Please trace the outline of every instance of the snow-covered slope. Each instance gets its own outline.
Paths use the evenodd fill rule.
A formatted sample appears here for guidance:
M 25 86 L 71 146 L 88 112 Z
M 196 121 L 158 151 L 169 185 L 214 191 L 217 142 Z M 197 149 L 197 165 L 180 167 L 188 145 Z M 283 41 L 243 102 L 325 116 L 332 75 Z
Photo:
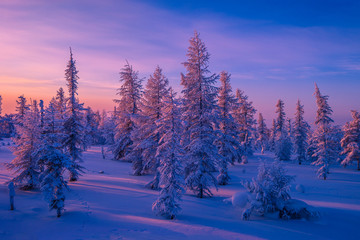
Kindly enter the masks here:
M 272 162 L 272 156 L 267 155 L 263 156 L 257 154 L 249 160 L 249 164 L 232 166 L 229 171 L 231 178 L 230 185 L 220 187 L 213 198 L 199 199 L 194 197 L 190 191 L 185 195 L 181 204 L 183 210 L 175 220 L 166 220 L 153 214 L 151 207 L 159 192 L 144 188 L 145 184 L 151 180 L 153 176 L 131 176 L 131 164 L 101 158 L 101 148 L 93 147 L 84 154 L 84 165 L 87 170 L 78 182 L 70 184 L 71 191 L 67 193 L 67 198 L 65 202 L 65 214 L 60 218 L 56 218 L 56 212 L 48 212 L 48 207 L 40 192 L 26 192 L 17 190 L 15 200 L 16 211 L 10 211 L 7 187 L 4 183 L 11 178 L 11 174 L 6 169 L 3 163 L 11 161 L 13 157 L 8 147 L 1 146 L 0 151 L 0 239 L 158 239 L 303 239 L 360 239 L 358 227 L 360 216 L 360 173 L 354 169 L 332 168 L 328 181 L 318 180 L 315 173 L 316 169 L 312 166 L 303 165 L 299 166 L 293 163 L 284 164 L 291 175 L 296 175 L 296 179 L 292 186 L 291 197 L 302 200 L 318 209 L 323 217 L 315 223 L 303 220 L 294 220 L 286 221 L 271 217 L 252 216 L 249 222 L 241 220 L 241 210 L 222 200 L 232 196 L 235 192 L 246 191 L 240 184 L 240 180 L 248 180 L 256 176 L 259 159 Z M 297 184 L 302 184 L 305 190 L 304 194 L 296 190 Z M 104 171 L 103 175 L 98 171 Z

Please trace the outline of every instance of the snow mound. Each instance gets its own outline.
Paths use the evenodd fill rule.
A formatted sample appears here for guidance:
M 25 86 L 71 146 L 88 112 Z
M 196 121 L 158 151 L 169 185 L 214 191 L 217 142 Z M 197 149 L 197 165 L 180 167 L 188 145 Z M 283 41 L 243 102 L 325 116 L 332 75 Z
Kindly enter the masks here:
M 236 192 L 232 197 L 224 200 L 226 202 L 231 202 L 234 207 L 243 208 L 249 203 L 249 194 L 246 192 Z
M 295 188 L 297 192 L 301 193 L 305 193 L 305 188 L 302 184 L 298 184 L 298 186 L 297 184 Z

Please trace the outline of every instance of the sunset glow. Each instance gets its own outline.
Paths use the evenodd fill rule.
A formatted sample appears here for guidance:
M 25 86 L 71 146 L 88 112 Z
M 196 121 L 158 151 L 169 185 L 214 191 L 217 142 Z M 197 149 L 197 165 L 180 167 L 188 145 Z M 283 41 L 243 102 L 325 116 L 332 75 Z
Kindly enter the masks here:
M 212 72 L 218 72 L 225 70 L 232 74 L 232 87 L 244 90 L 257 109 L 264 114 L 265 119 L 269 120 L 273 118 L 276 101 L 280 98 L 284 100 L 287 113 L 292 117 L 295 110 L 295 104 L 298 98 L 304 103 L 306 119 L 313 122 L 315 107 L 313 96 L 313 83 L 317 82 L 324 93 L 330 96 L 330 102 L 334 110 L 334 118 L 341 124 L 350 119 L 350 109 L 359 109 L 360 98 L 357 92 L 360 86 L 360 21 L 358 13 L 359 5 L 356 1 L 347 1 L 343 4 L 333 2 L 327 3 L 306 1 L 302 4 L 289 5 L 286 1 L 273 6 L 266 1 L 256 1 L 252 3 L 240 3 L 233 1 L 218 3 L 183 1 L 179 2 L 157 1 L 56 1 L 34 0 L 36 1 L 6 0 L 0 2 L 0 93 L 3 97 L 3 105 L 4 113 L 14 113 L 15 98 L 23 94 L 28 98 L 49 100 L 60 86 L 65 87 L 64 72 L 69 46 L 73 48 L 79 71 L 79 98 L 87 105 L 100 110 L 104 109 L 111 110 L 114 105 L 112 101 L 119 86 L 119 71 L 127 59 L 139 72 L 141 77 L 147 78 L 157 65 L 161 66 L 175 89 L 180 92 L 180 73 L 185 71 L 181 64 L 185 59 L 186 48 L 190 37 L 195 29 L 199 32 L 206 43 L 211 56 L 210 67 Z

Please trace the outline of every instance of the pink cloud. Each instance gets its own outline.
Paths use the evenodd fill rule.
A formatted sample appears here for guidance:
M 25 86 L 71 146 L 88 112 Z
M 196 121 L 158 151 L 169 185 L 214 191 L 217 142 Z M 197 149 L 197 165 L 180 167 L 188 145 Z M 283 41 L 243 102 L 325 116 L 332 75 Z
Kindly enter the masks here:
M 233 88 L 241 88 L 247 93 L 261 111 L 273 111 L 270 102 L 276 103 L 277 98 L 289 99 L 289 109 L 297 98 L 308 98 L 304 101 L 312 112 L 314 108 L 312 95 L 313 81 L 322 81 L 320 85 L 339 77 L 349 79 L 349 71 L 358 71 L 358 64 L 353 62 L 341 62 L 348 54 L 360 54 L 358 43 L 360 35 L 356 29 L 341 30 L 323 27 L 304 28 L 288 26 L 279 26 L 274 23 L 241 19 L 214 14 L 192 16 L 154 7 L 146 3 L 134 1 L 40 1 L 1 1 L 0 6 L 0 22 L 5 23 L 0 25 L 0 75 L 21 79 L 40 80 L 36 83 L 18 86 L 17 95 L 28 92 L 36 92 L 36 88 L 48 86 L 52 93 L 57 87 L 65 86 L 64 71 L 68 57 L 68 47 L 72 45 L 81 78 L 79 82 L 81 97 L 95 104 L 94 96 L 108 98 L 101 106 L 111 109 L 113 105 L 111 99 L 115 98 L 115 93 L 120 84 L 118 74 L 126 59 L 140 72 L 140 76 L 147 78 L 158 64 L 163 67 L 172 84 L 180 91 L 180 72 L 185 71 L 181 64 L 186 58 L 185 54 L 189 39 L 195 28 L 199 31 L 211 54 L 210 69 L 215 72 L 227 69 L 232 75 Z M 341 96 L 335 93 L 332 97 L 338 101 L 340 109 L 347 101 L 355 102 L 356 96 Z M 2 86 L 8 85 L 3 76 L 0 80 Z M 354 88 L 352 83 L 341 87 Z M 295 91 L 300 88 L 307 93 Z M 294 96 L 288 94 L 295 89 Z

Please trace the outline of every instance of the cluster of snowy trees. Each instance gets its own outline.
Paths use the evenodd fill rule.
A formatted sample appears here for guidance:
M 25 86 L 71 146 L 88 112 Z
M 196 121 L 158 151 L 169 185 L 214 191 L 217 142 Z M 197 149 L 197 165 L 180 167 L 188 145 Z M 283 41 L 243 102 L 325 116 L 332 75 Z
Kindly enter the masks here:
M 27 190 L 38 188 L 44 193 L 46 199 L 49 204 L 49 208 L 57 210 L 57 216 L 60 217 L 64 207 L 65 195 L 64 190 L 68 188 L 67 183 L 64 179 L 65 175 L 69 176 L 69 181 L 76 181 L 83 169 L 80 164 L 82 150 L 95 142 L 86 138 L 92 135 L 93 125 L 96 121 L 92 120 L 94 113 L 89 109 L 84 109 L 77 96 L 78 82 L 78 72 L 76 68 L 76 64 L 70 48 L 70 58 L 65 71 L 65 76 L 68 89 L 68 97 L 61 87 L 57 92 L 56 97 L 52 98 L 47 107 L 45 107 L 43 101 L 32 100 L 28 101 L 24 96 L 20 96 L 17 101 L 16 112 L 14 119 L 15 131 L 12 139 L 16 145 L 12 148 L 15 158 L 8 164 L 8 168 L 13 171 L 15 175 L 11 182 L 15 184 L 22 189 Z M 103 119 L 103 126 L 105 129 L 105 124 Z
M 318 176 L 326 180 L 329 170 L 329 166 L 338 160 L 344 167 L 357 160 L 359 169 L 360 153 L 360 113 L 352 111 L 353 121 L 347 123 L 342 131 L 338 126 L 333 126 L 332 111 L 328 103 L 328 96 L 321 94 L 319 88 L 315 86 L 315 97 L 317 106 L 316 129 L 312 131 L 309 124 L 304 120 L 304 108 L 299 100 L 296 105 L 296 112 L 293 119 L 287 118 L 283 102 L 280 98 L 276 105 L 276 116 L 269 130 L 262 114 L 255 118 L 256 110 L 246 94 L 239 89 L 233 92 L 231 85 L 231 74 L 225 71 L 218 74 L 211 73 L 209 69 L 210 56 L 204 43 L 195 31 L 186 54 L 187 60 L 183 63 L 186 72 L 181 74 L 182 98 L 177 97 L 161 67 L 157 66 L 153 74 L 149 76 L 144 87 L 138 72 L 127 62 L 120 72 L 121 87 L 116 91 L 120 99 L 115 100 L 116 106 L 110 117 L 105 111 L 101 113 L 84 107 L 77 97 L 79 75 L 70 49 L 70 58 L 65 73 L 68 90 L 68 97 L 61 88 L 46 107 L 42 101 L 31 100 L 29 105 L 25 96 L 20 96 L 17 101 L 16 114 L 10 118 L 15 127 L 12 133 L 15 144 L 14 151 L 15 159 L 8 165 L 15 173 L 14 182 L 26 189 L 39 187 L 45 194 L 51 209 L 57 209 L 59 217 L 64 206 L 64 190 L 67 186 L 64 176 L 68 176 L 70 181 L 76 181 L 83 170 L 81 165 L 82 153 L 92 145 L 107 145 L 114 159 L 131 163 L 134 175 L 154 174 L 154 179 L 145 186 L 160 191 L 159 197 L 153 205 L 153 210 L 157 213 L 171 219 L 179 212 L 181 196 L 186 188 L 200 198 L 213 196 L 212 189 L 228 184 L 230 179 L 227 168 L 235 163 L 246 164 L 255 150 L 274 152 L 277 160 L 284 161 L 295 159 L 299 164 L 310 163 L 319 166 Z
M 284 161 L 295 159 L 299 165 L 306 162 L 319 167 L 317 173 L 319 178 L 326 179 L 329 173 L 329 166 L 337 162 L 345 166 L 352 163 L 353 161 L 357 161 L 359 171 L 359 157 L 357 149 L 359 145 L 360 136 L 357 132 L 360 128 L 358 120 L 359 114 L 357 111 L 351 111 L 353 120 L 345 125 L 342 130 L 339 126 L 332 125 L 333 119 L 331 118 L 332 110 L 328 103 L 328 96 L 321 94 L 317 85 L 315 83 L 315 97 L 317 108 L 315 126 L 315 130 L 311 129 L 309 124 L 304 119 L 304 108 L 299 99 L 296 105 L 296 111 L 294 119 L 286 119 L 286 115 L 284 109 L 284 101 L 278 100 L 276 107 L 277 118 L 273 120 L 273 124 L 271 129 L 267 130 L 265 123 L 261 114 L 259 114 L 258 122 L 257 137 L 258 146 L 262 153 L 266 150 L 273 151 L 277 160 Z
M 172 219 L 180 209 L 179 201 L 185 188 L 193 191 L 196 196 L 200 198 L 212 196 L 212 187 L 228 184 L 230 178 L 228 174 L 228 165 L 237 162 L 247 163 L 247 157 L 253 154 L 255 139 L 255 110 L 248 98 L 242 91 L 237 90 L 236 97 L 232 91 L 230 83 L 231 75 L 224 71 L 219 75 L 211 73 L 209 69 L 210 56 L 203 41 L 199 37 L 197 31 L 190 41 L 190 46 L 187 53 L 187 60 L 183 64 L 187 72 L 181 75 L 182 99 L 177 99 L 159 65 L 148 79 L 144 89 L 142 85 L 143 79 L 138 78 L 138 72 L 133 70 L 132 66 L 127 63 L 120 73 L 121 86 L 118 90 L 119 97 L 117 111 L 115 135 L 115 143 L 111 148 L 115 159 L 133 163 L 133 175 L 154 174 L 154 179 L 146 186 L 152 189 L 160 189 L 160 196 L 153 206 L 153 210 L 159 214 Z M 216 82 L 220 79 L 221 87 L 215 87 Z
M 178 202 L 184 189 L 190 190 L 199 198 L 212 196 L 212 189 L 229 183 L 228 166 L 235 163 L 246 164 L 250 156 L 257 150 L 273 152 L 279 161 L 289 161 L 294 157 L 299 164 L 306 162 L 319 166 L 318 176 L 326 179 L 331 164 L 345 156 L 341 162 L 344 166 L 354 160 L 359 161 L 358 152 L 360 136 L 357 132 L 360 128 L 358 112 L 353 112 L 354 121 L 347 124 L 343 132 L 338 126 L 332 126 L 331 109 L 327 102 L 328 96 L 322 95 L 316 85 L 315 97 L 317 105 L 316 130 L 311 132 L 310 126 L 304 119 L 304 108 L 299 100 L 296 105 L 296 112 L 293 119 L 286 118 L 283 101 L 279 99 L 276 105 L 277 118 L 273 120 L 273 127 L 268 130 L 261 112 L 256 122 L 255 116 L 256 110 L 244 92 L 238 89 L 233 93 L 230 82 L 231 76 L 226 70 L 217 75 L 210 72 L 209 67 L 210 56 L 203 41 L 199 38 L 199 34 L 195 32 L 187 52 L 187 59 L 183 64 L 187 73 L 181 74 L 182 98 L 176 99 L 160 67 L 156 68 L 154 72 L 148 79 L 144 90 L 142 86 L 143 80 L 128 62 L 120 74 L 122 86 L 117 90 L 120 99 L 115 101 L 119 104 L 116 120 L 115 143 L 112 148 L 114 159 L 132 162 L 134 175 L 154 174 L 154 179 L 146 186 L 152 189 L 161 189 L 159 198 L 152 207 L 156 212 L 169 218 L 173 218 L 179 210 Z M 220 87 L 215 86 L 220 79 Z

